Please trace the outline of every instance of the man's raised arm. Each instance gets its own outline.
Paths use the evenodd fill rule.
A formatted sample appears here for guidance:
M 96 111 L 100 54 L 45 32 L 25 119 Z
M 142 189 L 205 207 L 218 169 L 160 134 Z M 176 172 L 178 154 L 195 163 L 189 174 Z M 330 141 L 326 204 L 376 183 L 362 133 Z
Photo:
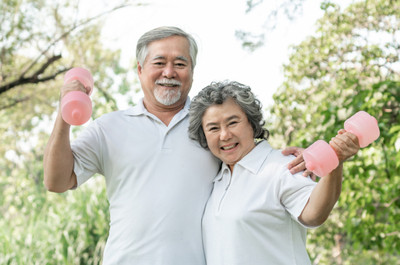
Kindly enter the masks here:
M 76 176 L 73 170 L 74 166 L 74 160 L 70 144 L 70 125 L 63 120 L 61 115 L 61 111 L 59 111 L 54 127 L 44 153 L 43 165 L 44 167 L 44 185 L 49 191 L 61 193 L 77 186 L 77 182 Z M 85 92 L 87 91 L 79 81 L 72 81 L 61 88 L 61 98 L 70 91 L 77 90 Z

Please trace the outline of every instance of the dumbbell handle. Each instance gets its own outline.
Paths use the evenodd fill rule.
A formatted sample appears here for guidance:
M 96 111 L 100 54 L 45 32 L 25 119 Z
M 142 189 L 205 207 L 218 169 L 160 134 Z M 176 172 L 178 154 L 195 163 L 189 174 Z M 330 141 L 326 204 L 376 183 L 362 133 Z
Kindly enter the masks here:
M 329 144 L 322 140 L 318 140 L 306 149 L 303 151 L 303 157 L 306 163 L 306 168 L 321 177 L 325 176 L 338 166 L 339 161 L 335 152 Z M 363 111 L 360 111 L 344 122 L 345 130 L 356 135 L 359 141 L 360 147 L 365 147 L 374 141 L 379 137 L 380 133 L 377 121 L 374 117 Z
M 77 80 L 83 84 L 86 89 L 86 93 L 79 91 L 73 91 L 69 92 L 62 98 L 61 103 L 61 110 L 64 121 L 71 125 L 82 125 L 88 121 L 92 113 L 92 104 L 90 99 L 88 95 L 90 95 L 93 89 L 93 84 L 94 84 L 92 76 L 90 72 L 83 68 L 78 67 L 70 69 L 65 75 L 64 78 L 64 85 L 74 80 Z
M 87 69 L 79 67 L 75 67 L 66 72 L 66 73 L 64 77 L 64 84 L 66 84 L 74 80 L 77 80 L 83 84 L 83 86 L 87 89 L 86 94 L 90 96 L 93 90 L 94 83 L 93 78 L 91 74 Z

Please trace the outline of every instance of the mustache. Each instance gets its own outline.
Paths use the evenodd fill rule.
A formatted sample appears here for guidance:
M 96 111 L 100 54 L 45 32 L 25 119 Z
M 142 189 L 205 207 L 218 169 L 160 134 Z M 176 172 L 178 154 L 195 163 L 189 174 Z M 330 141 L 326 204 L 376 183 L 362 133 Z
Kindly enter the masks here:
M 183 84 L 177 80 L 173 79 L 162 79 L 160 80 L 156 80 L 155 84 L 158 85 L 167 85 L 180 86 Z

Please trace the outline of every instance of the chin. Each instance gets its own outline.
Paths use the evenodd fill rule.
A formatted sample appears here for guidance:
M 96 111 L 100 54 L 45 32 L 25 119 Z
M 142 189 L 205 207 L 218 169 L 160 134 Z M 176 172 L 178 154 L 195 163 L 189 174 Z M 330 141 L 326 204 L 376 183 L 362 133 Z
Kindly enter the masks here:
M 169 106 L 174 104 L 180 101 L 182 95 L 180 90 L 169 90 L 159 91 L 160 90 L 156 91 L 154 95 L 158 102 L 164 105 Z

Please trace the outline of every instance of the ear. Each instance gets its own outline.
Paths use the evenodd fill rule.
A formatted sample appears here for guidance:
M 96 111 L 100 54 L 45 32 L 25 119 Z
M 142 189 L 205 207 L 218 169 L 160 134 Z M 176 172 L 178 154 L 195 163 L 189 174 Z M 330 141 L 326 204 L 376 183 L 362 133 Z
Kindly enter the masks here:
M 142 71 L 142 67 L 138 61 L 137 64 L 137 70 L 139 75 L 141 75 Z

